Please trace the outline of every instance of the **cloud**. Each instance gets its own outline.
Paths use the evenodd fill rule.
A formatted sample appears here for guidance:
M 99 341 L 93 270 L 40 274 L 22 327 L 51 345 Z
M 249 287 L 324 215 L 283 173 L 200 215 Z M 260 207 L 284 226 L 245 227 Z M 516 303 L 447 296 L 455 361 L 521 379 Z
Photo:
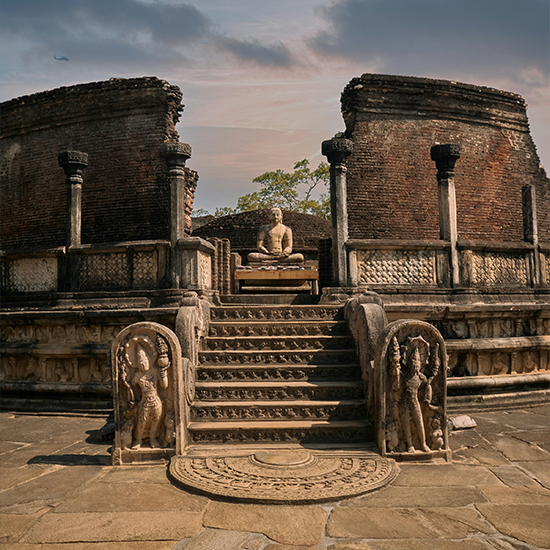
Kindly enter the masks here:
M 262 45 L 256 40 L 247 41 L 224 37 L 219 37 L 216 41 L 218 47 L 223 51 L 229 52 L 239 59 L 246 62 L 251 62 L 266 66 L 285 67 L 293 66 L 295 62 L 289 50 L 284 44 L 280 42 L 266 46 Z
M 27 47 L 21 59 L 27 62 L 42 62 L 54 54 L 68 56 L 72 61 L 89 66 L 110 67 L 122 66 L 128 70 L 136 69 L 145 70 L 156 69 L 160 65 L 165 68 L 174 62 L 180 65 L 189 65 L 191 60 L 208 59 L 212 52 L 230 52 L 238 61 L 271 67 L 290 67 L 294 61 L 288 48 L 280 42 L 265 45 L 257 40 L 241 40 L 224 36 L 210 19 L 194 5 L 183 3 L 137 0 L 2 0 L 0 23 L 5 44 L 12 38 L 25 41 Z
M 515 75 L 520 80 L 518 70 L 528 68 L 546 80 L 549 72 L 549 15 L 550 6 L 546 0 L 463 0 L 459 2 L 446 0 L 338 0 L 330 6 L 319 8 L 319 13 L 329 26 L 313 35 L 309 41 L 311 48 L 320 56 L 336 56 L 355 61 L 377 61 L 383 71 L 426 76 L 444 72 L 451 74 L 483 74 L 490 77 Z

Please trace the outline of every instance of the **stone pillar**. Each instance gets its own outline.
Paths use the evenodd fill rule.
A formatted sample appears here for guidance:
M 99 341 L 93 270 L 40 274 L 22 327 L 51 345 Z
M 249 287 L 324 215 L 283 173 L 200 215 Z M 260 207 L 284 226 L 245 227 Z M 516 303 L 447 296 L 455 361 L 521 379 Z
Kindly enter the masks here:
M 172 247 L 171 262 L 171 286 L 178 289 L 180 285 L 181 274 L 179 270 L 180 262 L 180 252 L 177 244 L 179 240 L 186 237 L 185 228 L 185 194 L 186 190 L 185 163 L 191 156 L 191 146 L 185 143 L 173 142 L 166 142 L 160 146 L 160 155 L 165 158 L 167 166 L 167 171 L 170 187 L 170 239 Z
M 342 137 L 337 134 L 333 139 L 322 142 L 322 154 L 326 156 L 330 165 L 330 184 L 332 231 L 332 252 L 333 274 L 332 286 L 339 287 L 345 287 L 349 286 L 346 246 L 348 238 L 347 204 L 346 185 L 346 173 L 347 169 L 345 165 L 347 158 L 353 149 L 353 141 Z
M 456 199 L 454 179 L 454 167 L 457 159 L 460 158 L 460 145 L 456 144 L 447 144 L 443 145 L 436 145 L 431 148 L 431 159 L 436 161 L 438 186 L 440 239 L 450 242 L 451 250 L 451 277 L 452 287 L 460 285 L 459 265 L 457 247 L 457 222 Z
M 532 282 L 534 286 L 540 286 L 542 277 L 541 274 L 541 265 L 538 244 L 538 231 L 536 205 L 536 193 L 535 188 L 531 185 L 527 185 L 522 188 L 522 203 L 524 231 L 524 241 L 533 244 L 534 248 L 531 258 L 532 266 Z
M 58 159 L 59 165 L 65 170 L 67 189 L 67 200 L 66 205 L 67 213 L 66 217 L 67 221 L 66 228 L 66 242 L 67 248 L 81 245 L 81 217 L 82 185 L 83 181 L 82 174 L 83 170 L 88 166 L 88 154 L 80 151 L 63 151 L 58 154 Z

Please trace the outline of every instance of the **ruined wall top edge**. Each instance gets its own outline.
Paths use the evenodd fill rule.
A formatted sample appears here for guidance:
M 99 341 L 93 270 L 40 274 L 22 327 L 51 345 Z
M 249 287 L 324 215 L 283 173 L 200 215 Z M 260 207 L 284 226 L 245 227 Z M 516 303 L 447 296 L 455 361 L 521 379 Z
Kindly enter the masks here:
M 141 108 L 151 109 L 157 104 L 163 111 L 168 109 L 174 124 L 178 122 L 180 113 L 183 109 L 182 101 L 183 95 L 178 87 L 156 77 L 141 77 L 132 79 L 112 78 L 108 80 L 68 86 L 11 99 L 0 104 L 0 113 L 3 138 L 50 126 L 56 126 L 68 123 L 73 124 L 80 118 L 111 118 L 137 111 Z
M 451 81 L 416 77 L 365 73 L 361 76 L 352 79 L 342 93 L 341 99 L 342 111 L 348 125 L 353 125 L 356 119 L 360 119 L 362 113 L 367 113 L 369 117 L 393 115 L 420 117 L 459 119 L 508 127 L 515 130 L 529 132 L 529 127 L 526 112 L 526 102 L 520 95 L 487 87 L 479 86 Z

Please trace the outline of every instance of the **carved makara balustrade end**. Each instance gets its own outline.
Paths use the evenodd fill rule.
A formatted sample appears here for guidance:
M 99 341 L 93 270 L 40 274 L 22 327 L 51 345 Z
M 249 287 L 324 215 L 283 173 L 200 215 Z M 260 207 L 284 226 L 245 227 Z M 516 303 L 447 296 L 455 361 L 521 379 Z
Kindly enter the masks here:
M 447 360 L 445 343 L 440 333 L 431 324 L 414 320 L 401 320 L 389 324 L 383 332 L 379 342 L 375 362 L 375 431 L 377 443 L 383 456 L 388 456 L 401 460 L 412 460 L 441 458 L 451 461 L 451 452 L 448 445 L 446 406 L 446 382 Z

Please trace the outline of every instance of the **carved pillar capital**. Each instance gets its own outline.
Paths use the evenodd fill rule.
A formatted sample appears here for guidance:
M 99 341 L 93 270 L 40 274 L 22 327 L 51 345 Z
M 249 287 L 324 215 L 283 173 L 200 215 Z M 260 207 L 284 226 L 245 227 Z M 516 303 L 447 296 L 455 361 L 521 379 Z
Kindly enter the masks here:
M 186 161 L 191 157 L 192 149 L 189 144 L 177 142 L 165 142 L 160 147 L 160 155 L 166 159 L 168 174 L 171 176 L 183 175 Z
M 438 171 L 437 177 L 439 182 L 439 180 L 454 176 L 454 169 L 456 161 L 460 156 L 460 144 L 445 144 L 443 145 L 436 145 L 431 148 L 431 159 L 436 162 L 436 166 Z
M 334 138 L 322 142 L 322 154 L 327 157 L 329 164 L 334 165 L 338 165 L 345 164 L 347 158 L 353 151 L 353 142 L 347 138 L 341 137 L 337 134 Z
M 58 153 L 58 160 L 59 166 L 63 168 L 65 172 L 67 184 L 82 184 L 82 172 L 88 165 L 88 154 L 83 152 L 70 150 L 66 150 Z

